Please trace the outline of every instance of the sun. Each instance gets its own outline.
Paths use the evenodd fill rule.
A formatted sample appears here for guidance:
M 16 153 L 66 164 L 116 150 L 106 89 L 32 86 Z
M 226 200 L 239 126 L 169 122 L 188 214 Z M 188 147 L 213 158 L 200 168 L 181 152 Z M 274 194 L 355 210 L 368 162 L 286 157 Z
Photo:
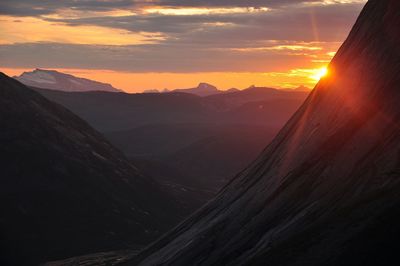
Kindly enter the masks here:
M 326 76 L 328 74 L 328 70 L 325 66 L 324 68 L 316 69 L 314 74 L 310 77 L 313 79 L 317 81 L 318 81 L 322 78 Z

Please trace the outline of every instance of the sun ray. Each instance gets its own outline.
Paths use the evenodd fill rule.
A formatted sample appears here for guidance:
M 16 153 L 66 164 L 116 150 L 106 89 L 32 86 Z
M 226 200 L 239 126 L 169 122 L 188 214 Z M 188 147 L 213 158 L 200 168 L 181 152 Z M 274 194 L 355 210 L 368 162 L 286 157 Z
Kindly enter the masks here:
M 318 81 L 322 78 L 326 76 L 328 73 L 328 69 L 326 67 L 322 67 L 324 68 L 316 69 L 314 74 L 311 76 L 310 77 L 310 78 L 315 80 Z

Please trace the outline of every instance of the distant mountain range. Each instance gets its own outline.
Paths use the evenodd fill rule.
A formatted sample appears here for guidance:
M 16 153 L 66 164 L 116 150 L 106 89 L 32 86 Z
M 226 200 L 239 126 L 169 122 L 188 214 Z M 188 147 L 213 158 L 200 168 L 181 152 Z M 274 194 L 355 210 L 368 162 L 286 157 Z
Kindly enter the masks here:
M 223 91 L 218 90 L 217 87 L 207 83 L 200 83 L 197 87 L 193 88 L 183 89 L 178 89 L 171 91 L 174 92 L 182 92 L 194 94 L 202 97 L 211 95 L 216 94 L 223 93 Z
M 180 92 L 162 93 L 153 94 L 139 93 L 79 92 L 65 92 L 35 88 L 46 97 L 65 106 L 86 120 L 97 129 L 102 132 L 108 132 L 128 130 L 142 126 L 158 124 L 206 123 L 231 124 L 253 124 L 271 126 L 282 126 L 307 96 L 309 92 L 304 91 L 284 90 L 262 87 L 251 87 L 251 88 L 239 91 L 202 97 L 187 93 Z
M 15 76 L 14 78 L 24 84 L 30 86 L 63 91 L 73 92 L 94 91 L 120 92 L 120 90 L 115 88 L 109 84 L 78 77 L 53 70 L 36 69 L 31 72 L 25 72 L 19 76 Z
M 14 76 L 15 79 L 28 86 L 53 90 L 69 92 L 84 92 L 93 91 L 116 92 L 123 92 L 109 84 L 83 78 L 53 70 L 36 69 L 30 72 L 25 72 L 18 76 Z M 171 90 L 165 89 L 161 91 L 156 89 L 149 89 L 142 92 L 148 94 L 157 93 L 174 93 L 179 92 L 192 94 L 203 97 L 240 91 L 239 89 L 233 88 L 226 90 L 220 90 L 216 87 L 210 84 L 202 82 L 197 87 L 184 89 L 177 89 Z M 303 91 L 308 92 L 311 90 L 305 86 L 301 86 L 292 90 L 297 91 Z M 256 86 L 250 86 L 248 89 L 254 88 Z M 291 91 L 291 88 L 286 90 Z
M 69 93 L 51 90 L 35 89 L 47 98 L 63 105 L 83 118 L 102 133 L 134 162 L 140 162 L 154 176 L 160 177 L 165 184 L 183 185 L 187 190 L 194 189 L 203 194 L 203 202 L 208 199 L 215 193 L 238 171 L 246 167 L 268 143 L 301 104 L 307 96 L 309 92 L 279 90 L 271 88 L 252 87 L 246 90 L 223 93 L 202 97 L 182 92 L 138 94 L 98 92 Z
M 199 83 L 198 87 L 193 88 L 183 89 L 167 90 L 167 89 L 160 91 L 156 89 L 145 90 L 144 93 L 169 93 L 180 92 L 193 94 L 198 96 L 203 97 L 214 95 L 236 92 L 240 91 L 240 90 L 236 88 L 232 88 L 227 90 L 220 90 L 216 87 L 210 84 L 206 83 Z M 283 91 L 294 91 L 309 92 L 312 90 L 311 89 L 307 87 L 302 85 L 294 89 L 280 89 Z M 265 88 L 263 87 L 258 87 L 253 85 L 243 90 L 250 90 L 256 88 Z
M 170 90 L 166 89 L 162 91 L 160 91 L 156 89 L 145 90 L 144 93 L 169 93 L 180 92 L 193 94 L 202 97 L 218 94 L 231 92 L 238 91 L 238 89 L 233 88 L 225 91 L 221 90 L 218 90 L 217 87 L 207 83 L 199 83 L 198 87 L 183 89 L 178 89 Z

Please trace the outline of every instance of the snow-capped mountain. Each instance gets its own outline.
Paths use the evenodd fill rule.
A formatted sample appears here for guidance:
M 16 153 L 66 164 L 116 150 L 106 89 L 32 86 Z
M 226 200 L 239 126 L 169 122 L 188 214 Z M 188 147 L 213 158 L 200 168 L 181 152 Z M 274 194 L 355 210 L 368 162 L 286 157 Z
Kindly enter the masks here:
M 48 89 L 55 90 L 72 92 L 95 91 L 120 92 L 120 90 L 113 87 L 112 85 L 88 79 L 76 77 L 72 75 L 63 73 L 53 70 L 36 69 L 31 72 L 25 72 L 20 75 L 21 76 L 13 77 L 25 85 L 35 87 Z

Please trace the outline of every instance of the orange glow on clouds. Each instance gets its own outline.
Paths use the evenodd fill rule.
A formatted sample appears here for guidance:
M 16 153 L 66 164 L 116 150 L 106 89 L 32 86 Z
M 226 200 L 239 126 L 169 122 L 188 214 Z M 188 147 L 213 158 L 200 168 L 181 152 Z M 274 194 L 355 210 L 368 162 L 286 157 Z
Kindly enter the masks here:
M 156 73 L 120 72 L 103 69 L 80 69 L 62 68 L 62 62 L 53 63 L 59 68 L 49 68 L 62 72 L 111 84 L 115 87 L 130 92 L 139 92 L 150 89 L 169 89 L 195 87 L 200 82 L 206 82 L 214 85 L 221 89 L 238 88 L 246 88 L 251 85 L 281 88 L 295 88 L 302 85 L 312 88 L 327 72 L 326 66 L 334 55 L 341 42 L 335 41 L 327 42 L 320 39 L 318 35 L 318 26 L 312 13 L 311 20 L 314 31 L 314 41 L 283 40 L 269 40 L 257 43 L 253 46 L 238 46 L 234 48 L 215 47 L 216 50 L 221 49 L 228 50 L 243 60 L 243 65 L 248 66 L 244 71 L 252 71 L 250 67 L 257 66 L 253 72 L 232 72 L 241 70 L 227 68 L 226 72 L 207 72 L 206 68 L 199 70 L 205 72 L 185 73 Z M 174 39 L 178 42 L 179 38 L 168 32 L 162 33 L 134 32 L 118 28 L 90 25 L 79 25 L 73 26 L 60 22 L 50 22 L 45 19 L 62 19 L 108 17 L 121 17 L 133 15 L 194 16 L 204 16 L 230 14 L 263 13 L 270 14 L 274 9 L 264 8 L 232 7 L 165 7 L 147 4 L 155 1 L 144 1 L 140 8 L 129 8 L 104 11 L 80 10 L 69 8 L 59 9 L 55 13 L 33 17 L 19 17 L 0 15 L 0 45 L 47 42 L 52 43 L 96 45 L 118 46 L 162 43 L 167 40 Z M 233 23 L 222 21 L 203 22 L 201 27 L 208 28 L 229 29 L 237 26 Z M 267 52 L 275 57 L 281 56 L 285 58 L 291 56 L 291 60 L 281 61 L 277 60 L 272 62 L 249 59 L 264 56 Z M 24 71 L 31 71 L 33 68 L 9 68 L 0 65 L 0 70 L 11 76 L 20 74 Z M 348 0 L 336 1 L 324 0 L 322 5 L 331 5 L 339 3 L 364 2 L 366 0 Z M 100 65 L 85 65 L 80 68 L 103 68 L 108 66 Z M 36 66 L 30 63 L 26 66 L 48 69 L 39 63 Z M 306 5 L 320 5 L 321 3 L 312 2 Z M 262 68 L 269 63 L 273 68 Z M 167 71 L 175 71 L 169 67 Z M 25 66 L 23 63 L 17 66 Z M 266 71 L 273 70 L 264 73 L 260 71 Z
M 28 43 L 35 42 L 51 42 L 77 44 L 116 45 L 128 45 L 150 43 L 149 38 L 150 36 L 153 41 L 165 39 L 162 34 L 146 33 L 139 34 L 120 29 L 114 29 L 96 26 L 71 26 L 61 23 L 54 23 L 31 17 L 16 18 L 9 16 L 0 16 L 0 44 Z
M 169 15 L 178 16 L 204 15 L 217 14 L 236 14 L 247 13 L 266 12 L 270 9 L 265 7 L 258 8 L 248 7 L 214 8 L 209 8 L 204 7 L 198 8 L 193 7 L 191 8 L 183 7 L 177 8 L 155 7 L 152 7 L 144 9 L 144 13 L 155 14 Z

